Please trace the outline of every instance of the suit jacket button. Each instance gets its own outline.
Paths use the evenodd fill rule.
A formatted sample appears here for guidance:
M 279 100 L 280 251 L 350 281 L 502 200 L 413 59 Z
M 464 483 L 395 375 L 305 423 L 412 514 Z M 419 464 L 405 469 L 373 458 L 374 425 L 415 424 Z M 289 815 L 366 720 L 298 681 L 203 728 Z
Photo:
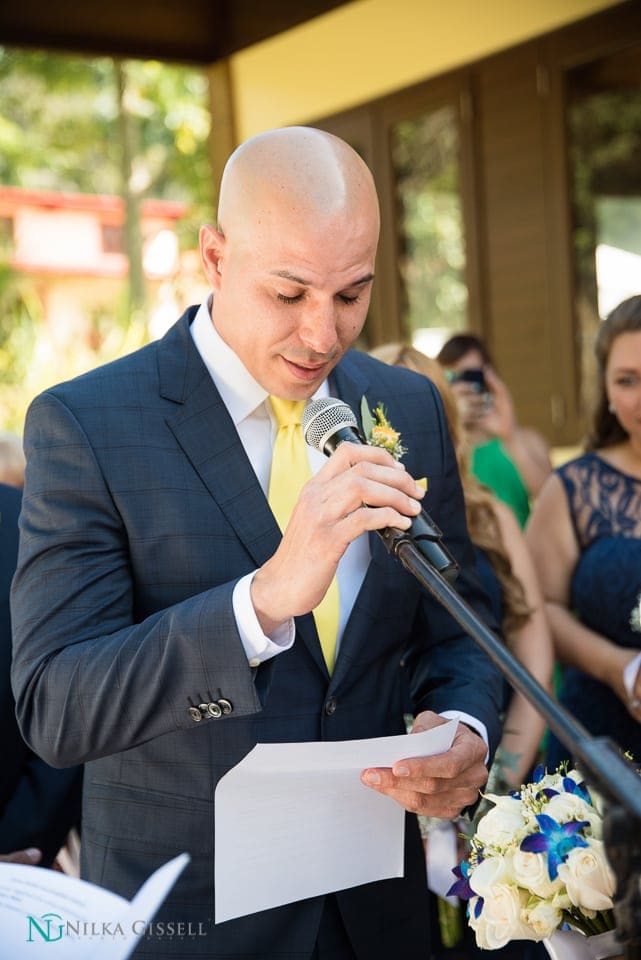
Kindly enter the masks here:
M 233 707 L 230 701 L 224 698 L 222 698 L 217 701 L 223 715 L 228 715 L 232 713 Z
M 325 704 L 325 712 L 327 716 L 332 716 L 335 712 L 337 708 L 337 701 L 335 697 L 330 697 Z
M 216 718 L 220 717 L 222 713 L 222 709 L 217 702 L 211 702 L 205 706 L 209 715 L 210 716 Z
M 189 714 L 191 718 L 194 722 L 199 722 L 204 718 L 199 708 L 192 705 L 189 709 Z

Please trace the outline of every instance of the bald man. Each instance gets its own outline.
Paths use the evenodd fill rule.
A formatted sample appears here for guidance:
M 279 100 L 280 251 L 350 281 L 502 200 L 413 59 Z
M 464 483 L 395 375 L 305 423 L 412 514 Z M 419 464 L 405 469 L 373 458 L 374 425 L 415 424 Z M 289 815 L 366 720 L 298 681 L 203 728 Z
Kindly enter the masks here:
M 130 898 L 155 867 L 186 849 L 192 861 L 156 917 L 166 925 L 142 942 L 135 956 L 310 960 L 372 960 L 429 955 L 426 877 L 415 816 L 406 816 L 405 876 L 294 903 L 216 925 L 214 921 L 214 792 L 218 780 L 259 742 L 338 740 L 401 734 L 408 703 L 420 730 L 457 715 L 462 721 L 448 754 L 429 759 L 406 758 L 390 769 L 363 770 L 361 782 L 412 811 L 450 818 L 475 800 L 498 736 L 501 683 L 485 657 L 385 549 L 373 531 L 386 526 L 407 528 L 420 509 L 424 491 L 414 478 L 429 476 L 426 504 L 460 565 L 459 589 L 492 622 L 475 578 L 455 460 L 436 391 L 425 378 L 376 361 L 352 348 L 364 325 L 373 281 L 379 222 L 375 189 L 368 168 L 347 144 L 319 130 L 292 127 L 261 134 L 238 148 L 228 161 L 221 184 L 218 224 L 201 230 L 201 253 L 211 294 L 204 304 L 190 308 L 165 337 L 132 355 L 46 392 L 33 402 L 25 430 L 27 461 L 19 567 L 13 591 L 15 697 L 23 734 L 35 750 L 53 765 L 85 764 L 82 865 L 84 877 Z M 401 467 L 380 447 L 344 445 L 329 459 L 309 450 L 311 477 L 281 534 L 266 497 L 276 428 L 269 395 L 289 400 L 338 395 L 359 415 L 363 397 L 371 408 L 382 402 L 408 450 Z M 312 615 L 336 576 L 340 600 L 336 664 L 329 675 Z M 270 830 L 268 820 L 245 825 L 248 831 Z M 170 924 L 184 923 L 183 936 L 166 934 Z

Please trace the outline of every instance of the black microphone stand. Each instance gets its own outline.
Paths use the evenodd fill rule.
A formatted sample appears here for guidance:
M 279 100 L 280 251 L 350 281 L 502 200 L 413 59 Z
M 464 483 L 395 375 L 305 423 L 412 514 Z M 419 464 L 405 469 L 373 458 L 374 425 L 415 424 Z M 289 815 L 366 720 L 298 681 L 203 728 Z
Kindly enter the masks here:
M 480 646 L 511 684 L 523 694 L 543 716 L 551 730 L 565 745 L 574 757 L 587 780 L 591 780 L 606 800 L 603 837 L 608 860 L 615 874 L 617 883 L 614 899 L 614 909 L 618 936 L 623 946 L 625 960 L 641 960 L 641 781 L 635 770 L 612 741 L 604 737 L 593 737 L 567 710 L 557 703 L 479 618 L 477 614 L 430 562 L 406 532 L 393 528 L 387 528 L 379 533 L 389 553 L 402 563 Z

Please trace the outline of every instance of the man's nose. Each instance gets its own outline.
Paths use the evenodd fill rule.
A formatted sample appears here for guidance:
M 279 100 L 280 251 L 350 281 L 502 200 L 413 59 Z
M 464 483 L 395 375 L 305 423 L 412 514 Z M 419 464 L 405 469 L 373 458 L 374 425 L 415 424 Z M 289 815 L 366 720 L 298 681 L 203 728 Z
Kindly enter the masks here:
M 333 303 L 327 304 L 317 304 L 312 307 L 303 315 L 299 329 L 299 335 L 302 342 L 316 353 L 325 355 L 331 352 L 337 343 L 337 320 L 336 309 Z

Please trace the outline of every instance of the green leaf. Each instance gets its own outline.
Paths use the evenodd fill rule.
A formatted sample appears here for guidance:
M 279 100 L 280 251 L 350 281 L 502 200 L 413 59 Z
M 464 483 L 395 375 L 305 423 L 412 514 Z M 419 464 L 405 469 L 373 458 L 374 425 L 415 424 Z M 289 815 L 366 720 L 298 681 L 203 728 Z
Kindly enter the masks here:
M 365 438 L 369 441 L 375 422 L 368 404 L 367 398 L 364 395 L 361 400 L 361 419 Z

